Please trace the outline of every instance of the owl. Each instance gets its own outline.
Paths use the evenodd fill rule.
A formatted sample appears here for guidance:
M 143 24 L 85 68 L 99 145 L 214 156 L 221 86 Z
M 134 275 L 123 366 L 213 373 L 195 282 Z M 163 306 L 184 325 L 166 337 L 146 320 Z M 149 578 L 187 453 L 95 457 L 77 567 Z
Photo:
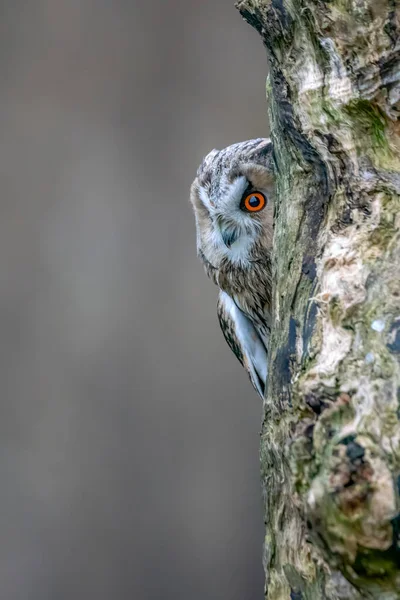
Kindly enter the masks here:
M 219 288 L 219 295 L 217 303 L 217 314 L 222 331 L 229 346 L 246 370 L 254 387 L 260 396 L 264 397 L 267 374 L 267 352 L 271 326 L 271 257 L 273 233 L 274 176 L 272 146 L 270 139 L 255 139 L 231 145 L 223 150 L 213 150 L 204 159 L 198 170 L 197 175 L 191 187 L 190 197 L 195 216 L 197 237 L 197 250 L 208 275 Z

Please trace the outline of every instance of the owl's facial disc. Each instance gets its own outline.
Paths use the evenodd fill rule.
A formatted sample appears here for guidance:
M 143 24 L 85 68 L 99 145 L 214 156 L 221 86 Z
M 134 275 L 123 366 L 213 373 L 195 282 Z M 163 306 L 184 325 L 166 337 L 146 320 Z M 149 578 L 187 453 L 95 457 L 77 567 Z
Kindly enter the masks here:
M 267 199 L 264 193 L 253 189 L 252 185 L 244 175 L 240 175 L 231 180 L 227 179 L 222 181 L 214 200 L 210 190 L 200 187 L 199 194 L 204 206 L 207 210 L 211 224 L 211 235 L 207 237 L 207 245 L 210 243 L 209 254 L 216 253 L 231 260 L 241 262 L 248 259 L 255 240 L 260 230 L 260 221 L 254 218 L 255 213 L 260 212 L 267 204 Z
M 265 257 L 272 247 L 273 235 L 273 210 L 275 185 L 272 146 L 270 140 L 259 138 L 232 145 L 222 150 L 213 150 L 203 159 L 191 188 L 191 201 L 195 212 L 198 252 L 204 262 L 215 269 L 234 263 L 250 269 L 256 259 Z
M 245 178 L 240 178 L 245 180 L 240 182 L 241 186 L 237 189 L 235 185 L 233 198 L 228 198 L 226 205 L 223 201 L 221 211 L 217 213 L 216 220 L 216 225 L 220 232 L 223 243 L 229 250 L 241 238 L 253 238 L 253 234 L 257 232 L 254 221 L 247 218 L 241 213 L 256 213 L 261 211 L 266 205 L 267 201 L 266 197 L 262 192 L 254 191 L 250 191 L 252 186 Z M 236 193 L 243 185 L 247 185 L 238 205 L 238 197 Z

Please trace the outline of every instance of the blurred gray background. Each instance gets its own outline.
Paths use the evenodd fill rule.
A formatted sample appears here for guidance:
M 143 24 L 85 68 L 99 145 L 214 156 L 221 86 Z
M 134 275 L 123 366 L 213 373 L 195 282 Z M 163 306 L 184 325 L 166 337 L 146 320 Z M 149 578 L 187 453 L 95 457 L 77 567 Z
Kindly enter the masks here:
M 189 187 L 202 156 L 212 148 L 267 134 L 264 86 L 267 62 L 260 39 L 240 17 L 230 0 L 17 0 L 1 3 L 0 36 L 1 93 L 0 114 L 1 221 L 0 226 L 1 419 L 0 600 L 157 600 L 255 600 L 263 598 L 262 548 L 263 526 L 258 461 L 261 404 L 220 333 L 215 314 L 216 291 L 196 257 L 194 222 L 188 200 Z

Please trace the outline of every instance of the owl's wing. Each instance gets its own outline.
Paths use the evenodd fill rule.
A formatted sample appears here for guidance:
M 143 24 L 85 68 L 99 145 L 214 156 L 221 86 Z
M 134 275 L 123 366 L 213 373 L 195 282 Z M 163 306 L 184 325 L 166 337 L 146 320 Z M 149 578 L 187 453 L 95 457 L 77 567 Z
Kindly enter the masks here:
M 217 312 L 220 325 L 225 338 L 229 346 L 246 370 L 254 387 L 262 398 L 264 397 L 265 386 L 267 375 L 267 352 L 265 347 L 251 320 L 239 309 L 229 295 L 221 290 L 217 304 Z

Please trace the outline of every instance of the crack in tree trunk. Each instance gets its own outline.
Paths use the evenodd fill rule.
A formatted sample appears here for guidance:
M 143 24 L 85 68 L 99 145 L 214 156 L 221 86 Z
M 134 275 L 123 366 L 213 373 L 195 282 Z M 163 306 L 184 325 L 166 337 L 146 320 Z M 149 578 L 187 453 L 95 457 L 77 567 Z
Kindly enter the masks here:
M 399 405 L 400 375 L 400 200 L 400 67 L 399 10 L 397 0 L 330 0 L 242 0 L 236 3 L 243 17 L 260 33 L 268 52 L 270 72 L 268 86 L 269 110 L 277 176 L 277 198 L 274 245 L 274 328 L 271 339 L 268 389 L 265 400 L 261 445 L 261 461 L 266 527 L 264 558 L 267 600 L 301 600 L 400 599 L 400 409 Z

